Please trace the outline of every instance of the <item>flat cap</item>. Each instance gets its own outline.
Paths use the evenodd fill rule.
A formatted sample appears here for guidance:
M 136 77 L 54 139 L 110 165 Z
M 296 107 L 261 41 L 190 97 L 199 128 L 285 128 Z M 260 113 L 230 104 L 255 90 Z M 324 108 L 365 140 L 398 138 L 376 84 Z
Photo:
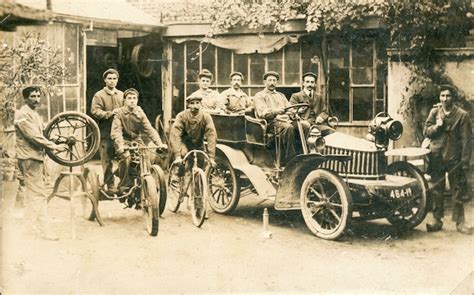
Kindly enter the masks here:
M 242 73 L 240 72 L 233 72 L 229 75 L 229 79 L 232 79 L 232 77 L 238 75 L 236 76 L 240 76 L 243 81 L 244 77 Z
M 308 76 L 314 77 L 316 80 L 318 76 L 316 73 L 312 72 L 306 72 L 306 74 L 305 72 L 302 76 L 303 81 L 305 77 Z
M 186 98 L 186 102 L 197 100 L 202 101 L 202 96 L 198 94 L 193 94 L 195 95 L 191 95 Z
M 269 76 L 274 76 L 278 81 L 280 77 L 280 76 L 277 72 L 273 71 L 269 71 L 265 72 L 263 76 L 263 80 L 264 80 Z
M 212 80 L 213 79 L 213 75 L 210 71 L 206 69 L 202 69 L 199 73 L 198 77 L 200 78 L 202 77 L 206 77 Z
M 125 90 L 123 95 L 125 99 L 130 93 L 135 93 L 137 95 L 137 99 L 139 96 L 139 92 L 134 88 L 130 88 L 126 90 Z

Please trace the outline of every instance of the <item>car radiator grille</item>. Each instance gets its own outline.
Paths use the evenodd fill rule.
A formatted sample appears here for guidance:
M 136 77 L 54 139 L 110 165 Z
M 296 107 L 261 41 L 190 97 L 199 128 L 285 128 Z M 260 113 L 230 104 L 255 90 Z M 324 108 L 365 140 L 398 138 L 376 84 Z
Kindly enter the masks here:
M 329 160 L 322 164 L 322 167 L 336 172 L 342 176 L 346 176 L 355 178 L 374 179 L 380 179 L 384 177 L 384 175 L 386 164 L 386 158 L 383 151 L 361 151 L 327 146 L 323 149 L 322 154 L 329 155 L 346 155 L 351 156 L 352 160 L 344 162 L 335 160 Z

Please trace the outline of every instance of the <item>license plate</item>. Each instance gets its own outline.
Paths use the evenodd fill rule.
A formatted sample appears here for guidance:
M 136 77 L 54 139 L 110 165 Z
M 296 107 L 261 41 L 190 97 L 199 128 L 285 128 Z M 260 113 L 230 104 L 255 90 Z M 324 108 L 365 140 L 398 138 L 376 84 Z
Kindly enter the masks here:
M 391 198 L 396 199 L 411 197 L 413 194 L 412 188 L 408 187 L 407 188 L 397 189 L 395 189 L 391 190 L 390 195 Z

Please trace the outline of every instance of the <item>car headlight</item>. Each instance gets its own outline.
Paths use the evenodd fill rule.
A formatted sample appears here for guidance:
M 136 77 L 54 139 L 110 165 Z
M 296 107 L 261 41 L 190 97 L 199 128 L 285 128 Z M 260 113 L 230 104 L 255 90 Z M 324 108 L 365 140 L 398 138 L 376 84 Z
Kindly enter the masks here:
M 325 141 L 323 137 L 321 135 L 321 131 L 316 127 L 318 126 L 312 126 L 309 132 L 309 136 L 308 137 L 307 142 L 310 152 L 318 152 L 325 148 Z
M 401 122 L 392 118 L 387 114 L 385 112 L 381 112 L 376 115 L 369 125 L 368 129 L 368 133 L 366 139 L 374 142 L 377 148 L 383 149 L 387 147 L 390 139 L 394 141 L 400 139 L 403 133 L 403 126 Z

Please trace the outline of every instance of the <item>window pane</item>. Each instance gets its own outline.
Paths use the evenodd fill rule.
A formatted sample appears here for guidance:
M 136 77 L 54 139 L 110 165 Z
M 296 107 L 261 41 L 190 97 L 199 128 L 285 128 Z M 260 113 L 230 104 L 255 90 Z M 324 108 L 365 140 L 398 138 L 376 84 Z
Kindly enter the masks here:
M 373 115 L 373 104 L 372 106 L 373 98 L 373 88 L 353 88 L 353 121 L 367 121 L 372 119 Z
M 341 121 L 349 121 L 349 93 L 350 89 L 349 72 L 349 48 L 346 41 L 339 39 L 330 40 L 329 47 L 329 83 L 328 88 L 330 112 L 335 116 Z
M 319 74 L 319 69 L 321 57 L 320 48 L 321 44 L 320 44 L 319 40 L 315 40 L 311 39 L 312 40 L 303 40 L 301 46 L 302 69 L 302 73 L 309 72 L 313 72 Z
M 283 50 L 282 50 L 268 54 L 267 55 L 267 62 L 268 70 L 271 71 L 275 71 L 279 73 L 280 75 L 282 72 L 282 62 Z
M 291 44 L 285 48 L 285 62 L 284 85 L 299 85 L 300 79 L 300 44 Z
M 259 54 L 251 54 L 250 57 L 250 84 L 255 85 L 261 85 L 262 83 L 262 78 L 265 71 L 265 63 L 263 55 Z
M 184 43 L 179 44 L 173 44 L 172 51 L 173 60 L 172 63 L 172 115 L 174 118 L 178 112 L 184 110 Z
M 202 45 L 201 43 L 202 52 L 201 57 L 202 55 L 202 69 L 207 69 L 214 75 L 214 79 L 215 80 L 211 81 L 211 85 L 215 85 L 216 84 L 216 80 L 215 78 L 216 74 L 215 57 L 215 51 L 216 51 L 214 46 L 208 43 L 203 43 Z
M 218 48 L 217 55 L 218 53 L 218 61 L 217 84 L 222 85 L 229 85 L 229 76 L 231 72 L 232 68 L 231 67 L 231 59 L 232 53 L 231 51 L 226 49 Z
M 78 38 L 77 27 L 74 25 L 66 25 L 65 42 L 65 66 L 67 70 L 69 75 L 67 79 L 66 83 L 71 84 L 78 84 L 78 72 L 77 74 L 78 68 L 78 46 L 77 42 Z
M 198 80 L 198 76 L 200 68 L 199 67 L 199 58 L 200 54 L 199 49 L 199 42 L 193 41 L 191 41 L 186 43 L 187 48 L 186 55 L 186 67 L 187 65 L 186 72 L 186 82 L 197 82 Z
M 365 68 L 362 67 L 358 68 L 352 68 L 352 83 L 357 85 L 366 84 L 372 84 L 373 82 L 373 69 L 371 68 Z
M 352 65 L 354 68 L 363 67 L 373 67 L 373 58 L 374 54 L 373 41 L 370 39 L 356 39 L 358 40 L 353 40 L 352 45 Z
M 52 94 L 50 98 L 50 105 L 51 117 L 54 117 L 55 115 L 64 111 L 63 99 L 63 95 L 62 93 L 58 95 L 54 94 Z
M 243 85 L 247 85 L 249 84 L 248 69 L 248 55 L 246 55 L 234 54 L 234 71 L 237 71 L 243 73 L 244 77 Z
M 250 88 L 250 96 L 253 96 L 251 97 L 255 96 L 256 93 L 263 90 L 265 88 Z
M 78 106 L 79 98 L 78 91 L 78 87 L 67 87 L 65 88 L 66 106 L 66 111 L 78 111 Z

